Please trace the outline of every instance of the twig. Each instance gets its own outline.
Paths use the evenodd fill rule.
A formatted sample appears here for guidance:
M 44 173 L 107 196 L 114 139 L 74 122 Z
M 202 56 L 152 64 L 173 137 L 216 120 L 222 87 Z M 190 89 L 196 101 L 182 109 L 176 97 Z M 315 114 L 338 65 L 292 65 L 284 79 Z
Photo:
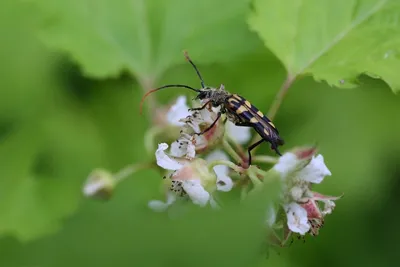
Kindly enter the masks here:
M 289 89 L 297 77 L 295 76 L 288 75 L 286 79 L 282 85 L 277 93 L 273 102 L 267 114 L 268 118 L 272 121 L 273 121 Z M 262 139 L 257 134 L 253 139 L 251 143 L 253 143 L 257 142 Z M 253 149 L 253 154 L 257 149 L 261 146 L 259 146 Z

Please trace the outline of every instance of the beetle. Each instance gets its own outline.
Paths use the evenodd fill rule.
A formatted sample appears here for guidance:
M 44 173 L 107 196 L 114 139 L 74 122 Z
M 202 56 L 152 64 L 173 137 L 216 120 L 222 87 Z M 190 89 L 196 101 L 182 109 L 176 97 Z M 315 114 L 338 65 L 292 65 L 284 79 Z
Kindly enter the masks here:
M 205 133 L 214 127 L 214 126 L 220 118 L 222 114 L 225 114 L 227 118 L 237 126 L 251 127 L 263 138 L 248 147 L 248 165 L 251 166 L 251 151 L 260 144 L 265 141 L 270 143 L 272 148 L 277 154 L 281 156 L 278 146 L 284 145 L 284 140 L 280 137 L 277 129 L 273 123 L 266 116 L 247 100 L 238 94 L 232 94 L 225 90 L 224 86 L 222 84 L 219 89 L 206 86 L 200 72 L 187 53 L 185 51 L 185 56 L 187 60 L 192 66 L 196 72 L 201 82 L 201 88 L 199 89 L 194 88 L 187 85 L 177 84 L 164 85 L 164 86 L 151 90 L 144 95 L 141 102 L 141 106 L 142 106 L 144 99 L 150 94 L 156 91 L 172 87 L 185 88 L 194 91 L 199 94 L 194 98 L 197 100 L 201 100 L 205 102 L 201 107 L 189 109 L 189 110 L 194 111 L 204 109 L 210 105 L 213 107 L 221 107 L 216 118 L 209 127 L 197 134 L 200 135 Z

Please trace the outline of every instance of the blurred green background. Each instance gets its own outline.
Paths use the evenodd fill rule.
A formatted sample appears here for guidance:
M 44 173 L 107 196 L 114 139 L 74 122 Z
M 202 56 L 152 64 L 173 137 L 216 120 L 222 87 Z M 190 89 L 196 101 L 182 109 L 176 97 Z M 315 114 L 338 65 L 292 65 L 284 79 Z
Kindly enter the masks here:
M 155 156 L 146 153 L 143 144 L 144 133 L 149 126 L 148 114 L 140 116 L 137 109 L 144 89 L 172 82 L 197 86 L 199 82 L 192 69 L 184 60 L 182 50 L 187 49 L 202 72 L 207 84 L 217 86 L 223 82 L 228 91 L 240 93 L 262 110 L 267 111 L 286 75 L 285 69 L 280 62 L 263 44 L 256 33 L 250 31 L 246 23 L 249 1 L 105 1 L 48 1 L 1 1 L 0 6 L 0 26 L 2 37 L 0 44 L 0 210 L 0 266 L 226 266 L 398 266 L 400 232 L 396 228 L 399 221 L 400 179 L 400 121 L 397 114 L 400 110 L 400 100 L 383 81 L 362 76 L 359 87 L 352 89 L 337 89 L 307 77 L 295 81 L 276 118 L 276 122 L 286 142 L 285 148 L 316 143 L 333 175 L 315 188 L 319 192 L 332 195 L 346 194 L 332 215 L 327 216 L 325 226 L 318 237 L 307 237 L 305 243 L 297 241 L 290 247 L 271 252 L 268 261 L 261 252 L 263 205 L 229 209 L 218 214 L 205 210 L 195 210 L 183 218 L 170 221 L 164 214 L 155 214 L 147 209 L 148 200 L 162 197 L 159 190 L 160 176 L 157 171 L 142 171 L 118 186 L 112 199 L 105 202 L 84 199 L 81 193 L 83 182 L 92 169 L 102 166 L 114 172 L 128 164 Z M 179 92 L 159 93 L 161 103 L 174 98 Z M 267 153 L 266 145 L 257 152 Z M 278 29 L 286 25 L 273 25 Z

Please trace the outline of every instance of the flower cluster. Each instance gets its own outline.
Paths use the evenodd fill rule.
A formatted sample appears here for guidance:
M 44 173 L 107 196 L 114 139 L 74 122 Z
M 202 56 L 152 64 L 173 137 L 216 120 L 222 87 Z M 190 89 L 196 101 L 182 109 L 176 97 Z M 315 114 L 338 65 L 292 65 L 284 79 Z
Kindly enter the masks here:
M 217 209 L 221 206 L 216 197 L 216 191 L 229 192 L 234 187 L 242 187 L 242 197 L 245 201 L 249 183 L 253 193 L 272 177 L 278 177 L 283 187 L 279 203 L 269 207 L 267 211 L 269 215 L 265 224 L 273 231 L 281 229 L 286 235 L 280 240 L 280 245 L 284 244 L 291 233 L 302 235 L 308 234 L 317 235 L 324 222 L 325 216 L 331 214 L 339 197 L 323 195 L 312 190 L 313 184 L 320 184 L 326 176 L 332 176 L 321 154 L 317 154 L 315 148 L 309 147 L 296 148 L 288 151 L 278 158 L 267 156 L 254 156 L 253 161 L 271 165 L 270 169 L 265 171 L 255 166 L 247 166 L 246 149 L 241 145 L 245 145 L 251 140 L 250 127 L 237 127 L 223 116 L 214 124 L 218 116 L 218 108 L 209 107 L 202 109 L 190 109 L 186 102 L 186 97 L 180 95 L 173 104 L 162 108 L 156 113 L 155 130 L 148 133 L 146 144 L 148 150 L 156 140 L 156 135 L 164 139 L 155 149 L 155 164 L 165 171 L 163 186 L 164 200 L 151 200 L 147 205 L 153 210 L 159 212 L 166 211 L 179 200 L 191 202 L 201 207 L 210 206 Z M 127 170 L 123 170 L 116 174 L 98 170 L 91 174 L 84 187 L 84 195 L 89 196 L 110 196 L 117 182 L 131 173 L 140 169 L 140 165 Z M 197 102 L 192 105 L 196 107 L 205 104 Z M 283 212 L 286 216 L 277 216 Z
M 171 122 L 178 123 L 182 123 L 179 138 L 171 143 L 168 153 L 169 144 L 163 143 L 159 144 L 155 154 L 157 165 L 168 171 L 165 181 L 166 195 L 166 201 L 155 200 L 149 201 L 149 207 L 157 211 L 163 211 L 175 202 L 177 198 L 190 198 L 194 204 L 202 206 L 209 204 L 214 208 L 219 206 L 213 198 L 214 191 L 230 191 L 233 186 L 233 182 L 229 175 L 229 167 L 222 165 L 217 165 L 210 168 L 208 164 L 221 160 L 226 162 L 229 158 L 222 150 L 218 149 L 223 140 L 225 134 L 229 135 L 231 139 L 240 142 L 247 142 L 251 136 L 248 128 L 239 127 L 229 123 L 224 123 L 221 119 L 209 130 L 203 134 L 197 134 L 209 128 L 216 119 L 218 110 L 210 108 L 206 108 L 201 110 L 190 110 L 187 105 L 184 97 L 179 97 L 174 105 L 171 107 L 166 116 Z M 204 159 L 195 156 L 200 154 L 207 154 Z M 187 115 L 188 110 L 191 112 Z
M 214 166 L 213 169 L 208 168 L 209 164 L 223 160 L 226 164 L 230 159 L 221 149 L 221 140 L 227 138 L 239 145 L 247 143 L 250 137 L 249 128 L 236 126 L 228 121 L 225 125 L 221 120 L 209 131 L 203 135 L 197 135 L 212 124 L 217 116 L 217 110 L 210 108 L 191 112 L 183 97 L 179 97 L 176 102 L 170 109 L 166 115 L 170 122 L 179 123 L 181 127 L 179 139 L 172 143 L 168 155 L 166 152 L 169 146 L 165 143 L 159 144 L 156 154 L 157 165 L 168 171 L 166 182 L 166 202 L 156 200 L 150 201 L 149 206 L 153 209 L 159 211 L 165 211 L 178 197 L 191 199 L 194 204 L 205 206 L 209 203 L 213 207 L 219 207 L 212 195 L 216 190 L 229 192 L 234 185 L 229 175 L 229 167 L 225 165 Z M 315 148 L 300 148 L 286 153 L 278 159 L 271 170 L 279 174 L 283 185 L 283 190 L 280 207 L 286 214 L 286 225 L 290 233 L 317 235 L 324 222 L 324 217 L 332 212 L 335 206 L 335 201 L 341 197 L 326 196 L 311 190 L 312 185 L 321 183 L 325 177 L 332 175 L 324 162 L 323 156 L 316 153 Z M 272 227 L 276 222 L 278 210 L 269 211 L 268 225 Z M 207 154 L 211 150 L 202 160 L 201 154 Z M 241 168 L 237 166 L 236 171 Z
M 326 175 L 330 177 L 331 173 L 325 164 L 322 154 L 315 155 L 315 148 L 304 148 L 289 152 L 284 154 L 273 168 L 276 171 L 280 173 L 284 186 L 284 195 L 282 200 L 282 204 L 287 216 L 287 225 L 290 231 L 302 235 L 309 233 L 316 236 L 324 223 L 324 215 L 331 214 L 335 206 L 334 201 L 341 197 L 326 196 L 311 190 L 312 185 L 321 183 Z M 321 202 L 323 205 L 322 210 L 317 202 Z

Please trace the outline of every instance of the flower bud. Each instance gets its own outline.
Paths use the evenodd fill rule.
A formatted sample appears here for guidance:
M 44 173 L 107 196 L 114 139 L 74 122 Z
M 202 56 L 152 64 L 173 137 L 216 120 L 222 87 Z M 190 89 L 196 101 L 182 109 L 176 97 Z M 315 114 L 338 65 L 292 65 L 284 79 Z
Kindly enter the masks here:
M 83 190 L 83 194 L 87 197 L 96 198 L 100 199 L 107 200 L 111 197 L 116 184 L 114 178 L 112 174 L 106 170 L 102 169 L 94 169 L 88 177 L 84 185 Z

